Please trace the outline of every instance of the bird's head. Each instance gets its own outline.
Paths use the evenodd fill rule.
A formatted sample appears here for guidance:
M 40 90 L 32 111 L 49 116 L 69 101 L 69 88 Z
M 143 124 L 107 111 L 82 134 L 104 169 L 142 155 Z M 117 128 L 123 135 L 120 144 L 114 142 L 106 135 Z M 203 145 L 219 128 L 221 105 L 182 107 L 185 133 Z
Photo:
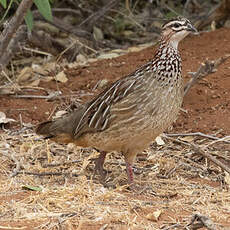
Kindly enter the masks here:
M 197 33 L 197 31 L 195 28 L 188 19 L 180 17 L 178 17 L 173 19 L 163 24 L 162 29 L 162 40 L 168 43 L 169 43 L 169 45 L 176 49 L 177 49 L 178 43 L 190 33 Z

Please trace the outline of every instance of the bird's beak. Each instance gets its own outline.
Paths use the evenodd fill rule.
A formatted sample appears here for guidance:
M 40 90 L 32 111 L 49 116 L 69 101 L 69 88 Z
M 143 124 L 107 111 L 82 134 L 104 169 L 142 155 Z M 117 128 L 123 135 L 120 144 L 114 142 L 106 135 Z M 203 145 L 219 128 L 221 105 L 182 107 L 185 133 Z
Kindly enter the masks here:
M 197 29 L 190 24 L 187 26 L 187 31 L 189 31 L 196 34 L 198 33 Z

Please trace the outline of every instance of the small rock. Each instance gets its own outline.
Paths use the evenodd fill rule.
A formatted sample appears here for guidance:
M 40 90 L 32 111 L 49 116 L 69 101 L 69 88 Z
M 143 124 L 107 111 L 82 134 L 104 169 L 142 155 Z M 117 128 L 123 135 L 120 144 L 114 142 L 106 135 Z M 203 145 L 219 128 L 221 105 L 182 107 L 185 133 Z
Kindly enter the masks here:
M 226 20 L 225 24 L 224 22 L 224 27 L 229 28 L 230 28 L 230 20 Z
M 64 74 L 64 71 L 59 72 L 56 76 L 56 80 L 60 82 L 65 83 L 68 81 L 68 77 L 67 79 L 65 72 Z
M 6 118 L 6 116 L 4 112 L 0 112 L 0 124 L 5 124 L 11 122 L 15 122 L 15 120 L 14 119 Z
M 151 221 L 157 222 L 162 212 L 161 210 L 158 210 L 152 213 L 147 214 L 146 218 Z

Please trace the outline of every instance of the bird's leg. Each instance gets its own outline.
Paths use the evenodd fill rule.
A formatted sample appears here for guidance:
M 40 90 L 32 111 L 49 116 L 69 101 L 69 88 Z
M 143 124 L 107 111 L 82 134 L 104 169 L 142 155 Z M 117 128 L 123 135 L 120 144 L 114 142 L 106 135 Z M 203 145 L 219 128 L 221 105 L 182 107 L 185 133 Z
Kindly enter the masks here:
M 133 172 L 132 164 L 130 164 L 130 163 L 126 161 L 126 170 L 128 179 L 128 183 L 131 185 L 135 184 L 134 183 L 134 179 Z
M 101 151 L 99 156 L 95 161 L 95 172 L 99 172 L 98 173 L 101 177 L 102 178 L 104 179 L 106 175 L 105 171 L 104 170 L 103 166 L 105 159 L 107 153 L 105 151 Z

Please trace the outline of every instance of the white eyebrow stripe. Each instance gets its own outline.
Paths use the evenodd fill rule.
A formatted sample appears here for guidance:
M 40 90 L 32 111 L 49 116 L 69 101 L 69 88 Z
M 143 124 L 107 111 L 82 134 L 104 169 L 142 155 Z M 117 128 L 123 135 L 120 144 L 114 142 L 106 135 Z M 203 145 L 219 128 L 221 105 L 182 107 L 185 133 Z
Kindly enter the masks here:
M 163 27 L 167 26 L 167 27 L 172 25 L 176 23 L 181 24 L 181 21 L 172 21 L 170 22 L 164 25 L 166 26 Z
M 172 26 L 173 24 L 177 23 L 181 25 L 182 26 L 186 26 L 188 23 L 188 21 L 184 20 L 173 20 L 175 21 L 171 21 L 167 23 L 163 26 L 163 28 Z

